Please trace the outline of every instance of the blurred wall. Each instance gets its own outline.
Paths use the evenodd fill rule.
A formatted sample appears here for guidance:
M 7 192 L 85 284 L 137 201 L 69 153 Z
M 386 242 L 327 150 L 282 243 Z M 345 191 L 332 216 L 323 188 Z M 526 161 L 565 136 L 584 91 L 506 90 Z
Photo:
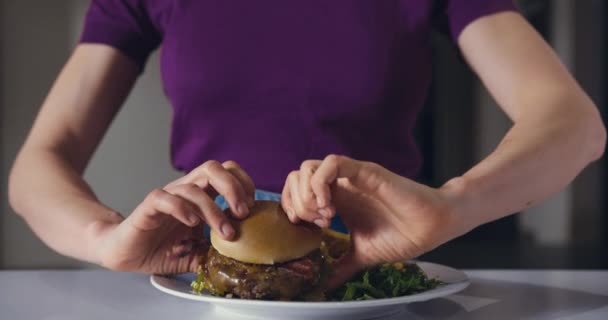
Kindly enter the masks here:
M 0 160 L 1 165 L 0 260 L 0 268 L 38 268 L 79 267 L 83 264 L 54 253 L 38 240 L 20 218 L 13 214 L 7 202 L 6 193 L 6 178 L 11 164 L 31 125 L 34 117 L 53 81 L 75 45 L 80 31 L 83 14 L 89 1 L 77 0 L 47 1 L 27 0 L 0 0 L 0 71 L 0 119 L 1 123 Z M 152 56 L 145 72 L 102 143 L 86 173 L 86 177 L 101 200 L 123 213 L 129 213 L 148 191 L 173 179 L 179 175 L 170 167 L 168 145 L 171 110 L 163 94 L 160 83 L 157 56 Z

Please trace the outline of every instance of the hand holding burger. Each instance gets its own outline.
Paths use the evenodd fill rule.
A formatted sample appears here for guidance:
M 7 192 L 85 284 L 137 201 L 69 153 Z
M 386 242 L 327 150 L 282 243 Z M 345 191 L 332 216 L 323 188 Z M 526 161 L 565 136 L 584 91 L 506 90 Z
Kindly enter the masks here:
M 97 222 L 89 228 L 97 240 L 90 247 L 99 264 L 111 270 L 167 274 L 172 273 L 193 272 L 197 270 L 199 256 L 206 254 L 207 244 L 204 238 L 204 225 L 206 224 L 224 239 L 232 239 L 236 234 L 230 218 L 245 218 L 253 205 L 255 188 L 249 176 L 237 163 L 230 161 L 223 163 L 208 161 L 184 176 L 170 183 L 163 188 L 152 191 L 134 210 L 126 219 L 114 213 L 116 223 Z M 213 199 L 219 194 L 225 197 L 231 209 L 228 213 L 230 217 L 218 207 Z
M 458 189 L 449 184 L 439 189 L 430 188 L 395 174 L 374 163 L 358 161 L 346 157 L 332 155 L 321 161 L 310 160 L 304 162 L 299 171 L 293 171 L 288 177 L 282 195 L 282 204 L 293 224 L 302 220 L 314 223 L 321 227 L 328 227 L 332 218 L 338 213 L 351 233 L 351 250 L 334 268 L 334 272 L 329 285 L 335 287 L 363 269 L 387 262 L 392 262 L 416 257 L 455 237 L 465 233 L 472 228 L 464 219 L 459 219 L 456 208 L 460 208 Z

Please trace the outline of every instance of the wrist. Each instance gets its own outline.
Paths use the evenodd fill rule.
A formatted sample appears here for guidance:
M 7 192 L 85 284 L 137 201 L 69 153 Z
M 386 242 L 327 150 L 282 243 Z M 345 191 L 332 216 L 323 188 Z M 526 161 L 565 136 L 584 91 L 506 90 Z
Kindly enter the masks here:
M 87 241 L 87 251 L 85 260 L 92 263 L 103 266 L 102 250 L 107 242 L 109 237 L 124 219 L 121 215 L 115 212 L 110 212 L 107 218 L 93 221 L 86 227 Z
M 451 237 L 455 238 L 469 232 L 473 229 L 482 224 L 476 212 L 478 208 L 477 204 L 479 203 L 478 199 L 479 197 L 471 181 L 462 175 L 451 179 L 438 189 L 448 205 L 449 225 L 452 225 Z

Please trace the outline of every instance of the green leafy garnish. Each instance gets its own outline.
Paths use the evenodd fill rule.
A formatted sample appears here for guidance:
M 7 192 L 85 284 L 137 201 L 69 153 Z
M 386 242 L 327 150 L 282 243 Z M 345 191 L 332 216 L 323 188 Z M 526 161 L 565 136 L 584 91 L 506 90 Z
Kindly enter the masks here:
M 395 264 L 386 264 L 366 271 L 359 274 L 334 292 L 332 296 L 332 300 L 345 301 L 354 301 L 396 297 L 408 295 L 433 289 L 442 284 L 442 282 L 436 279 L 431 279 L 415 264 L 393 263 Z
M 203 291 L 207 289 L 208 285 L 204 278 L 204 273 L 202 270 L 202 266 L 199 266 L 197 273 L 197 277 L 196 280 L 192 281 L 190 286 L 191 286 L 193 292 L 197 294 L 199 294 Z
M 202 258 L 198 261 L 200 261 L 199 266 L 197 270 L 197 278 L 191 282 L 190 287 L 192 288 L 192 292 L 196 294 L 200 294 L 204 291 L 207 291 L 212 294 L 218 296 L 223 296 L 225 292 L 220 292 L 214 288 L 206 281 L 203 266 Z

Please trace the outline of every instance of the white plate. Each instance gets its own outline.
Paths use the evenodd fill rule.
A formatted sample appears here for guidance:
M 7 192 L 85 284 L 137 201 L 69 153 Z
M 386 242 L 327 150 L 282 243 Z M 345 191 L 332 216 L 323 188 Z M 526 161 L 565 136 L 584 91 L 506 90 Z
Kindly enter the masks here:
M 466 288 L 469 284 L 468 278 L 464 272 L 442 265 L 424 262 L 416 262 L 427 275 L 432 278 L 437 278 L 446 284 L 435 289 L 420 293 L 396 298 L 343 302 L 295 302 L 231 299 L 203 294 L 199 295 L 192 293 L 190 286 L 191 281 L 195 278 L 196 274 L 187 274 L 169 277 L 155 275 L 151 276 L 151 282 L 153 286 L 164 292 L 177 297 L 209 303 L 215 307 L 215 311 L 219 314 L 229 314 L 243 316 L 251 318 L 270 319 L 366 319 L 388 316 L 402 311 L 403 304 L 424 301 L 453 294 Z

